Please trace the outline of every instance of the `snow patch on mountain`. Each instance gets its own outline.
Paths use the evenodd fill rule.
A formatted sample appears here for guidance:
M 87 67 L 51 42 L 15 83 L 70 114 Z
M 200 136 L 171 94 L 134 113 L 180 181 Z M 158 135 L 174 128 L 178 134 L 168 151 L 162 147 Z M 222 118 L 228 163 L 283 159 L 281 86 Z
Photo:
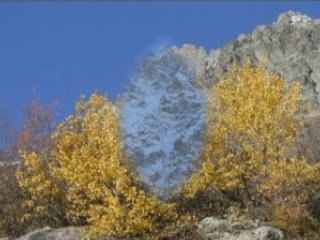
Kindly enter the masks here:
M 197 86 L 197 72 L 201 66 L 194 63 L 200 58 L 204 58 L 206 52 L 202 49 L 198 50 L 187 45 L 180 49 L 174 47 L 166 50 L 160 54 L 151 57 L 141 66 L 133 77 L 129 88 L 123 97 L 122 112 L 122 134 L 126 151 L 144 181 L 162 193 L 180 184 L 190 172 L 194 161 L 197 157 L 203 144 L 203 132 L 205 124 L 205 113 L 206 99 L 205 95 Z M 205 61 L 197 61 L 201 64 Z
M 279 15 L 277 22 L 274 24 L 292 24 L 303 23 L 312 21 L 312 19 L 307 15 L 303 14 L 299 12 L 291 11 L 289 11 Z

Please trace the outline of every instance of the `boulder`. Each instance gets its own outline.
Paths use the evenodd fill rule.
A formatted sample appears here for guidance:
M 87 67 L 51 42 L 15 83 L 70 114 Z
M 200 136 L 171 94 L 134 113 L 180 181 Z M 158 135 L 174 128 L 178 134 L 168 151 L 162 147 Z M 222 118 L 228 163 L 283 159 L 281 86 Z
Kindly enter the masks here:
M 207 217 L 198 224 L 199 232 L 206 236 L 207 239 L 212 240 L 283 240 L 284 236 L 281 230 L 270 226 L 263 226 L 260 222 L 256 221 L 237 221 L 230 219 L 221 219 L 213 217 Z
M 16 240 L 79 240 L 83 238 L 84 236 L 84 230 L 83 228 L 73 227 L 69 227 L 54 229 L 49 228 L 51 227 L 45 227 L 45 228 L 37 230 L 21 237 Z

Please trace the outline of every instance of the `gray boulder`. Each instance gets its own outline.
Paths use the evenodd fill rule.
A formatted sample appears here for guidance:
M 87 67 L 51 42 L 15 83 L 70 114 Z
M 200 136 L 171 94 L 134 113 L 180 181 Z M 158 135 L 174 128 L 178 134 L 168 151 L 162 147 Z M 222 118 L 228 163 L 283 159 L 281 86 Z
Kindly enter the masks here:
M 45 227 L 45 228 L 40 229 L 27 234 L 16 239 L 17 240 L 85 240 L 87 236 L 86 227 L 69 227 L 53 229 L 49 227 Z M 139 238 L 125 238 L 105 237 L 101 237 L 97 238 L 93 237 L 92 239 L 107 240 L 139 240 Z M 6 238 L 3 238 L 5 239 L 0 238 L 0 240 L 10 240 Z
M 198 225 L 200 232 L 204 235 L 210 240 L 284 240 L 284 235 L 280 230 L 273 227 L 265 226 L 261 225 L 258 221 L 236 221 L 229 219 L 220 219 L 212 217 L 207 217 L 201 221 Z
M 45 227 L 45 228 L 37 230 L 21 237 L 16 240 L 78 240 L 82 239 L 85 235 L 84 230 L 83 228 L 71 227 L 52 229 L 49 227 Z

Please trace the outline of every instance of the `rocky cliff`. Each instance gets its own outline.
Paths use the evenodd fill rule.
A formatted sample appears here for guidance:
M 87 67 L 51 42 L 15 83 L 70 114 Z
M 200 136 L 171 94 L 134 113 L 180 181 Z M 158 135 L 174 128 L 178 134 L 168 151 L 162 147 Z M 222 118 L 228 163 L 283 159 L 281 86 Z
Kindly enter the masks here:
M 224 47 L 220 49 L 212 51 L 207 58 L 206 63 L 207 67 L 203 78 L 207 87 L 211 86 L 218 81 L 221 76 L 228 70 L 232 61 L 243 63 L 246 59 L 250 59 L 254 64 L 258 61 L 265 62 L 270 70 L 280 74 L 290 83 L 296 80 L 301 81 L 303 88 L 303 94 L 304 98 L 310 100 L 315 110 L 319 110 L 320 97 L 319 93 L 320 89 L 320 20 L 313 20 L 307 16 L 297 12 L 290 11 L 282 14 L 278 17 L 277 21 L 269 25 L 262 25 L 258 26 L 249 34 L 240 34 L 237 39 L 230 42 Z M 212 62 L 216 64 L 209 64 Z

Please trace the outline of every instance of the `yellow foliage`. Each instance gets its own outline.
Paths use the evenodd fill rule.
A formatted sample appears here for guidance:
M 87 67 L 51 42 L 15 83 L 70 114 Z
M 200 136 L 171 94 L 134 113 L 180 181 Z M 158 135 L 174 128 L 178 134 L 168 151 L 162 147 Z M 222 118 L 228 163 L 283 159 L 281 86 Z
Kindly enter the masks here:
M 234 64 L 229 73 L 209 92 L 208 117 L 208 127 L 207 140 L 202 154 L 203 164 L 203 171 L 193 178 L 198 179 L 206 179 L 205 182 L 209 182 L 212 187 L 228 190 L 237 187 L 246 188 L 250 181 L 256 182 L 268 174 L 268 161 L 273 160 L 279 161 L 285 158 L 286 149 L 296 146 L 297 134 L 303 120 L 296 115 L 299 109 L 300 99 L 300 84 L 297 82 L 287 89 L 284 81 L 280 76 L 267 72 L 265 66 L 261 65 L 253 67 L 248 63 L 243 67 L 239 69 Z
M 259 64 L 254 68 L 250 63 L 246 63 L 243 67 L 239 68 L 234 64 L 229 72 L 209 92 L 207 137 L 203 151 L 201 155 L 202 166 L 192 177 L 184 189 L 186 196 L 193 197 L 201 190 L 213 189 L 228 192 L 237 190 L 237 193 L 241 193 L 242 202 L 252 203 L 256 206 L 264 201 L 269 201 L 276 205 L 282 203 L 290 196 L 294 197 L 302 205 L 306 203 L 308 194 L 312 192 L 313 186 L 320 183 L 319 164 L 310 165 L 299 153 L 297 143 L 299 131 L 302 127 L 303 121 L 301 98 L 301 87 L 299 82 L 295 82 L 290 86 L 286 86 L 284 79 L 279 75 L 268 72 L 265 65 Z
M 37 154 L 33 152 L 34 153 L 21 153 L 21 157 L 24 163 L 24 170 L 18 170 L 16 174 L 19 185 L 21 188 L 27 191 L 28 195 L 22 203 L 25 213 L 22 219 L 21 218 L 22 222 L 30 220 L 32 218 L 42 218 L 43 222 L 43 218 L 47 218 L 50 224 L 54 225 L 61 220 L 59 219 L 61 213 L 61 209 L 63 200 L 63 195 L 54 180 L 49 170 L 44 161 L 41 160 Z
M 94 93 L 87 102 L 83 97 L 76 105 L 76 114 L 67 118 L 66 122 L 59 125 L 53 136 L 56 143 L 54 154 L 56 161 L 52 166 L 53 174 L 63 181 L 67 187 L 67 198 L 70 204 L 68 213 L 69 218 L 76 220 L 85 218 L 92 226 L 93 231 L 106 234 L 118 236 L 136 235 L 157 230 L 161 221 L 171 220 L 175 218 L 174 206 L 160 202 L 157 198 L 148 196 L 146 192 L 138 188 L 134 177 L 124 156 L 121 152 L 121 147 L 119 135 L 118 116 L 117 108 L 106 98 Z

